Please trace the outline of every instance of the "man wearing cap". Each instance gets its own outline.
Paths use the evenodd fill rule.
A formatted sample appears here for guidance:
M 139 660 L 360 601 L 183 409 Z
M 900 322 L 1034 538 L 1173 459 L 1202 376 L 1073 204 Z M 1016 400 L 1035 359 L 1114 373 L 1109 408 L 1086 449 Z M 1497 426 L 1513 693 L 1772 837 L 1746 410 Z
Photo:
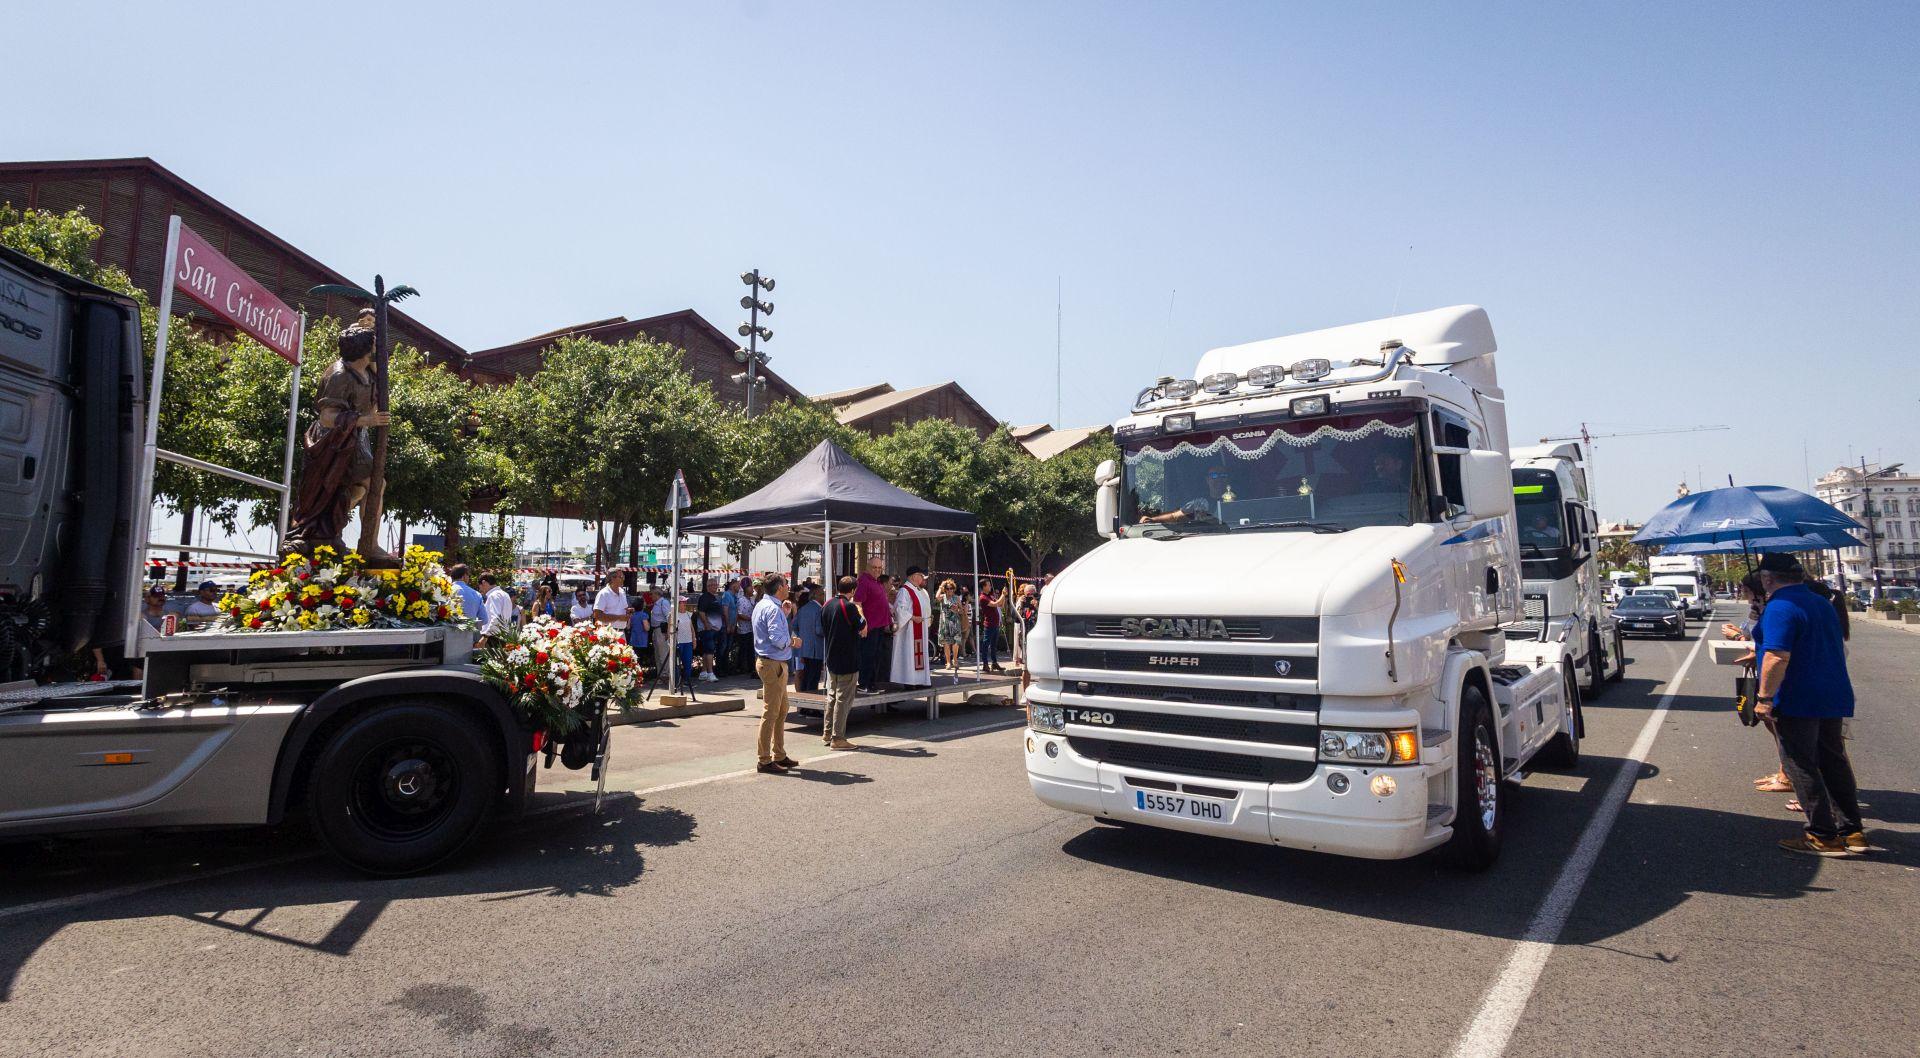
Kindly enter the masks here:
M 209 580 L 199 584 L 195 597 L 187 606 L 185 614 L 188 623 L 197 626 L 211 622 L 219 616 L 220 612 L 216 604 L 219 594 L 218 584 Z
M 1833 606 L 1806 588 L 1804 569 L 1789 553 L 1766 555 L 1757 568 L 1768 600 L 1754 631 L 1755 653 L 1761 662 L 1756 715 L 1773 718 L 1784 767 L 1808 820 L 1804 835 L 1779 842 L 1786 851 L 1830 857 L 1843 857 L 1875 851 L 1863 832 L 1855 779 L 1843 740 L 1843 721 L 1854 713 L 1854 694 L 1846 668 L 1841 631 Z

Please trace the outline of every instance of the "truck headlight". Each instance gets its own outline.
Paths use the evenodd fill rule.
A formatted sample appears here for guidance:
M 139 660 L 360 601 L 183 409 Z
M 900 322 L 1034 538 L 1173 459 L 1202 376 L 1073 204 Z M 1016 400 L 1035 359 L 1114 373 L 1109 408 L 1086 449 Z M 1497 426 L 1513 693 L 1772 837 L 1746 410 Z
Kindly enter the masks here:
M 1410 729 L 1358 731 L 1350 730 L 1322 729 L 1319 740 L 1319 757 L 1326 761 L 1389 764 L 1401 764 L 1417 762 L 1419 753 L 1418 731 Z
M 1031 728 L 1041 732 L 1059 734 L 1064 733 L 1065 721 L 1065 712 L 1062 706 L 1036 703 L 1029 703 L 1029 723 Z

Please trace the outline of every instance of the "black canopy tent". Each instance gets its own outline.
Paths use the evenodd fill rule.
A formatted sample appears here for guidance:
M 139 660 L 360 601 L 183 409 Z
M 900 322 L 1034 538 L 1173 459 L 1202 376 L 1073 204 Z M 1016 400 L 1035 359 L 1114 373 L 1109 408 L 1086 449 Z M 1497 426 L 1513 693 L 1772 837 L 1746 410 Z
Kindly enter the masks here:
M 772 482 L 744 498 L 681 522 L 681 532 L 753 541 L 812 544 L 824 549 L 823 577 L 831 592 L 833 544 L 969 536 L 976 584 L 978 580 L 978 524 L 975 515 L 934 504 L 886 481 L 831 441 L 824 441 Z

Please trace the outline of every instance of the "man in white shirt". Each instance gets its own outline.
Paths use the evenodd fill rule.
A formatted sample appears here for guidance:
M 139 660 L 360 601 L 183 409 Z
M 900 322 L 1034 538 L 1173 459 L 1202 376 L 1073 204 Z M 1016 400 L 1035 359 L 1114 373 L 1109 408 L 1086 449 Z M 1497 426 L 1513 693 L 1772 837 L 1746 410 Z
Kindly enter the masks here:
M 624 571 L 616 569 L 608 572 L 607 585 L 599 591 L 595 598 L 592 617 L 595 622 L 619 630 L 624 635 L 629 623 L 630 605 L 624 587 Z
M 592 620 L 594 609 L 587 587 L 581 586 L 575 590 L 574 597 L 569 609 L 569 623 L 576 625 Z
M 656 669 L 664 672 L 673 652 L 675 639 L 670 636 L 673 613 L 671 595 L 663 590 L 656 599 L 649 614 L 649 620 L 653 634 L 652 641 Z M 686 635 L 691 636 L 690 627 Z M 690 638 L 680 641 L 691 642 Z
M 186 615 L 189 625 L 200 625 L 209 623 L 218 617 L 220 612 L 216 604 L 219 594 L 218 586 L 211 580 L 200 583 L 194 600 L 186 607 Z
M 513 633 L 513 603 L 510 596 L 499 584 L 495 575 L 488 572 L 479 578 L 478 586 L 483 598 L 484 616 L 481 632 L 483 636 L 495 639 L 503 639 Z

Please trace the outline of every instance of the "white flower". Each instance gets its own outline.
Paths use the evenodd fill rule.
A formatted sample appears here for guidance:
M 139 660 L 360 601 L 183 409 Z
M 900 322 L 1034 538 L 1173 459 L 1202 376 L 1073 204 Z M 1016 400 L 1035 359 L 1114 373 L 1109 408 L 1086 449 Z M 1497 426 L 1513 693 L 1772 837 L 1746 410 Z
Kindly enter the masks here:
M 523 646 L 516 646 L 507 653 L 507 662 L 515 667 L 526 665 L 531 659 L 531 653 Z

